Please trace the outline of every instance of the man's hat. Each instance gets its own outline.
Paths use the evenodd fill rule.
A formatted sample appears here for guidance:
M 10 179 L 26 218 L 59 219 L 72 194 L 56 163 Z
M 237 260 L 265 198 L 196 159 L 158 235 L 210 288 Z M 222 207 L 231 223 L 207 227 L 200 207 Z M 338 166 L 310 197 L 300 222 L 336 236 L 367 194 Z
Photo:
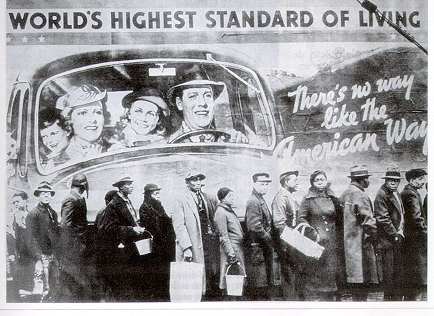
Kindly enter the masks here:
M 72 179 L 71 186 L 83 186 L 87 187 L 88 185 L 87 177 L 82 173 L 78 173 L 74 175 Z
M 346 177 L 350 178 L 363 177 L 371 176 L 373 175 L 369 173 L 366 165 L 356 165 L 350 168 L 350 175 Z
M 388 168 L 384 177 L 381 178 L 384 179 L 395 179 L 399 180 L 404 178 L 401 177 L 401 175 L 399 171 L 398 168 L 394 167 L 390 168 Z
M 119 180 L 112 184 L 112 186 L 120 188 L 118 187 L 120 187 L 125 183 L 131 183 L 135 181 L 133 180 L 128 176 L 126 177 L 125 177 Z
M 160 188 L 155 184 L 151 183 L 147 184 L 146 184 L 144 188 L 144 193 L 142 194 L 145 194 L 147 192 L 152 191 L 150 192 L 154 191 L 158 191 L 162 189 Z
M 226 85 L 222 82 L 218 82 L 211 80 L 204 68 L 201 66 L 196 64 L 191 67 L 184 69 L 180 69 L 180 75 L 176 78 L 175 85 L 171 87 L 168 91 L 167 95 L 169 102 L 173 105 L 175 105 L 174 94 L 177 89 L 184 89 L 201 86 L 212 86 L 214 100 L 220 95 Z
M 272 180 L 268 178 L 270 177 L 268 173 L 257 173 L 253 175 L 252 178 L 254 182 L 272 182 Z
M 38 197 L 42 192 L 50 192 L 51 194 L 51 196 L 53 196 L 55 195 L 55 191 L 52 190 L 50 184 L 46 181 L 42 181 L 38 186 L 38 187 L 34 192 L 34 196 Z
M 62 110 L 62 114 L 64 117 L 68 116 L 73 108 L 81 106 L 95 102 L 105 99 L 107 94 L 105 89 L 102 93 L 97 87 L 90 85 L 81 85 L 83 86 L 73 88 L 65 95 L 59 98 L 56 103 L 56 108 Z
M 202 174 L 197 172 L 192 172 L 190 173 L 189 173 L 185 179 L 187 181 L 192 179 L 196 179 L 203 180 L 206 178 L 205 175 Z
M 421 169 L 411 169 L 405 173 L 405 177 L 408 182 L 412 179 L 414 179 L 428 174 L 427 173 L 425 170 Z
M 279 178 L 280 183 L 281 182 L 288 176 L 293 174 L 294 175 L 297 177 L 299 176 L 299 171 L 288 171 L 283 173 L 282 173 Z
M 143 87 L 128 94 L 123 97 L 122 102 L 122 106 L 125 108 L 131 108 L 132 103 L 140 100 L 149 102 L 155 105 L 162 110 L 164 116 L 169 116 L 170 110 L 161 93 L 157 89 L 150 87 Z

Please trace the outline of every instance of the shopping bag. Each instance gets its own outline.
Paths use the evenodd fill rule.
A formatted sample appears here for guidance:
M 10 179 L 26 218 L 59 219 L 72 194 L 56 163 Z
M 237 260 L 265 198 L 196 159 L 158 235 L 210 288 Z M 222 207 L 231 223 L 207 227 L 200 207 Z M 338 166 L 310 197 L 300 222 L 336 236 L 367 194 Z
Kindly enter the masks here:
M 305 255 L 305 256 L 310 257 L 315 259 L 319 259 L 324 251 L 324 247 L 323 247 L 316 242 L 304 236 L 306 225 L 300 224 L 293 229 L 286 226 L 281 235 L 280 238 L 286 242 L 290 246 L 294 248 Z M 298 230 L 301 229 L 301 231 Z
M 204 264 L 191 262 L 171 262 L 170 273 L 170 298 L 171 302 L 199 302 L 201 301 L 203 285 Z

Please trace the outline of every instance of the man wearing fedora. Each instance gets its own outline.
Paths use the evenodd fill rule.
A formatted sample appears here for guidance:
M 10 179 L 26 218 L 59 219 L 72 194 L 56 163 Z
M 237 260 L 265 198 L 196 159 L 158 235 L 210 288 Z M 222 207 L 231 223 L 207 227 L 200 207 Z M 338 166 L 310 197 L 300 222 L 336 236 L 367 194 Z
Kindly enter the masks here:
M 175 234 L 171 219 L 165 210 L 161 202 L 160 195 L 161 188 L 152 183 L 147 183 L 144 188 L 144 200 L 139 210 L 140 218 L 140 226 L 144 227 L 147 231 L 151 233 L 153 237 L 152 248 L 152 253 L 148 255 L 149 260 L 149 268 L 151 276 L 149 280 L 150 286 L 149 286 L 151 294 L 156 301 L 169 301 L 170 262 L 175 261 Z
M 273 224 L 277 234 L 278 234 L 276 242 L 281 268 L 281 278 L 283 295 L 283 299 L 290 301 L 302 299 L 301 294 L 301 284 L 300 286 L 301 277 L 299 274 L 299 262 L 297 262 L 295 254 L 285 242 L 279 238 L 286 226 L 293 229 L 296 225 L 297 213 L 299 208 L 299 204 L 294 194 L 298 189 L 298 171 L 288 171 L 281 174 L 279 178 L 281 187 L 275 196 L 272 203 L 272 208 Z
M 423 188 L 427 181 L 427 172 L 422 169 L 411 169 L 405 173 L 405 177 L 408 183 L 401 192 L 401 196 L 404 208 L 404 234 L 405 238 L 403 244 L 404 264 L 406 268 L 406 291 L 405 300 L 422 300 L 424 293 L 426 296 L 427 276 L 427 215 L 424 209 L 422 199 L 418 191 Z
M 176 202 L 172 214 L 172 220 L 174 229 L 176 236 L 176 261 L 192 261 L 198 263 L 204 263 L 205 267 L 205 271 L 203 287 L 204 300 L 217 300 L 221 299 L 221 293 L 219 288 L 220 266 L 220 255 L 218 235 L 214 226 L 214 216 L 218 203 L 216 198 L 202 191 L 203 181 L 206 176 L 198 172 L 191 172 L 185 179 L 187 190 Z
M 252 253 L 255 252 L 253 248 L 258 247 L 262 252 L 266 273 L 266 286 L 256 286 L 249 283 L 249 295 L 253 299 L 265 299 L 272 300 L 274 293 L 274 280 L 273 267 L 274 255 L 273 238 L 272 215 L 263 196 L 268 192 L 269 184 L 271 181 L 268 173 L 257 173 L 252 176 L 253 184 L 253 188 L 252 193 L 246 204 L 246 209 L 245 218 L 247 230 L 247 238 L 250 244 L 249 249 Z M 254 276 L 253 269 L 248 276 L 249 280 L 254 280 L 258 276 Z M 250 264 L 255 262 L 257 258 L 250 258 Z
M 59 226 L 57 214 L 50 205 L 51 200 L 55 193 L 48 182 L 44 181 L 39 184 L 37 189 L 34 191 L 34 195 L 39 199 L 38 205 L 30 211 L 26 218 L 26 226 L 29 230 L 30 244 L 31 249 L 35 262 L 35 274 L 36 278 L 41 278 L 43 282 L 43 290 L 42 301 L 55 297 L 55 278 L 56 272 L 55 259 L 57 255 L 57 250 L 59 235 Z
M 111 289 L 114 300 L 123 301 L 134 301 L 147 299 L 140 296 L 142 292 L 140 288 L 143 282 L 142 275 L 143 272 L 140 266 L 140 257 L 134 242 L 140 239 L 145 228 L 139 226 L 138 221 L 138 215 L 131 202 L 129 196 L 133 191 L 133 180 L 128 176 L 120 179 L 111 185 L 118 188 L 118 192 L 113 197 L 106 207 L 99 226 L 103 245 L 105 252 L 103 260 L 105 263 L 105 271 L 101 272 L 108 277 L 106 278 L 107 286 Z
M 403 266 L 401 250 L 401 244 L 404 237 L 404 210 L 400 195 L 397 190 L 402 178 L 398 168 L 389 168 L 382 179 L 386 179 L 384 183 L 378 191 L 374 203 L 374 213 L 377 223 L 377 233 L 378 237 L 377 244 L 377 250 L 378 254 L 377 258 L 380 278 L 384 292 L 384 300 L 402 300 L 403 292 Z
M 226 87 L 224 83 L 211 80 L 204 68 L 198 65 L 184 69 L 181 69 L 181 74 L 177 79 L 176 84 L 168 90 L 168 98 L 171 104 L 183 113 L 183 120 L 180 127 L 169 137 L 169 143 L 178 141 L 178 137 L 191 132 L 204 130 L 203 134 L 199 133 L 183 139 L 179 138 L 179 141 L 200 142 L 213 142 L 221 139 L 220 134 L 209 130 L 215 130 L 214 113 L 216 104 L 215 101 Z M 249 143 L 253 144 L 257 137 L 251 129 L 245 126 L 246 131 L 249 135 L 249 138 L 241 132 L 234 129 L 226 131 L 230 135 L 230 139 L 223 139 L 227 142 L 238 143 Z
M 365 301 L 370 290 L 374 284 L 378 284 L 378 277 L 374 247 L 374 243 L 377 238 L 377 230 L 376 221 L 374 217 L 372 203 L 369 197 L 365 191 L 369 186 L 369 177 L 373 175 L 369 173 L 366 165 L 358 165 L 351 167 L 349 177 L 351 182 L 347 190 L 345 190 L 340 198 L 340 202 L 343 206 L 343 236 L 345 271 L 347 286 L 352 295 L 354 301 Z

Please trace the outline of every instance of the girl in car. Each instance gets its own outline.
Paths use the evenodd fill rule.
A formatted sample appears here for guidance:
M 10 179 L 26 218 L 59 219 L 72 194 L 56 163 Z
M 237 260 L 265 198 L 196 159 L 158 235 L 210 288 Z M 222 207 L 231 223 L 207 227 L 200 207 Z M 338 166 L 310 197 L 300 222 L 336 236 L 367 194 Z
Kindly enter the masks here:
M 119 143 L 113 146 L 110 150 L 133 147 L 147 146 L 153 144 L 167 144 L 166 136 L 169 120 L 169 107 L 158 90 L 151 87 L 144 87 L 127 94 L 122 100 L 122 106 L 126 109 L 125 114 L 121 117 L 119 137 Z
M 66 153 L 65 150 L 69 143 L 71 137 L 72 131 L 70 127 L 62 116 L 59 109 L 54 108 L 45 108 L 39 112 L 39 131 L 40 137 L 44 146 L 40 146 L 40 158 L 43 169 L 49 169 L 65 162 L 70 159 Z

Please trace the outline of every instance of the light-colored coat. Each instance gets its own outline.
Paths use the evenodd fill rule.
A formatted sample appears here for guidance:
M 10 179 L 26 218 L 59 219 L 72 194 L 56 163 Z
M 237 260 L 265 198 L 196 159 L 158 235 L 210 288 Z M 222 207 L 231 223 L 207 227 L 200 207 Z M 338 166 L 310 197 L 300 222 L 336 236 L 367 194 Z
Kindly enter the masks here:
M 340 198 L 340 202 L 344 207 L 343 213 L 344 219 L 344 249 L 345 257 L 346 279 L 347 283 L 378 283 L 378 278 L 375 254 L 373 245 L 368 236 L 376 233 L 376 221 L 373 214 L 373 209 L 371 201 L 363 188 L 357 183 L 353 182 Z
M 192 261 L 198 263 L 204 264 L 204 252 L 202 240 L 202 236 L 199 213 L 198 212 L 196 203 L 192 195 L 188 189 L 183 195 L 183 198 L 176 201 L 172 214 L 172 221 L 176 237 L 176 261 L 181 262 L 184 260 L 183 255 L 184 251 L 191 246 L 192 254 Z M 202 193 L 203 198 L 207 212 L 210 212 L 216 208 L 209 204 L 215 203 L 213 199 L 206 194 Z M 204 271 L 203 294 L 205 293 L 206 286 L 205 269 Z M 215 214 L 210 214 L 211 220 Z

